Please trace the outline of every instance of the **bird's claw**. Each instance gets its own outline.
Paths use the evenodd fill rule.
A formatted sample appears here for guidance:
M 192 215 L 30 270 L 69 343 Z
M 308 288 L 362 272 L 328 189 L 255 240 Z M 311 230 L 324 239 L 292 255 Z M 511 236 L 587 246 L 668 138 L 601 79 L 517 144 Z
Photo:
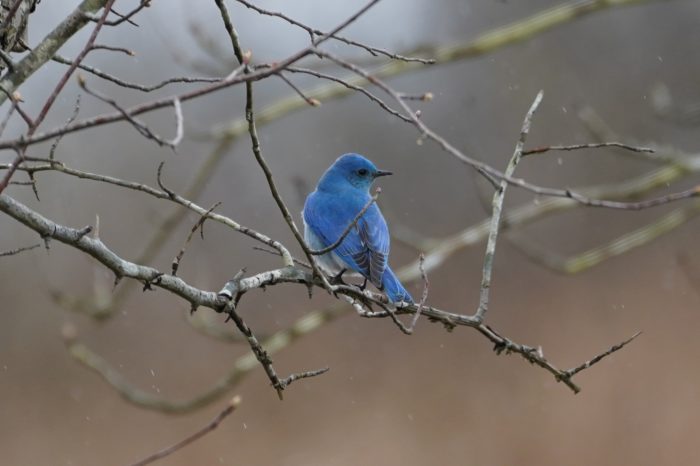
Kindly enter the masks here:
M 330 284 L 335 285 L 348 285 L 343 281 L 342 276 L 347 270 L 348 269 L 343 268 L 340 272 L 335 275 L 331 276 L 329 280 Z

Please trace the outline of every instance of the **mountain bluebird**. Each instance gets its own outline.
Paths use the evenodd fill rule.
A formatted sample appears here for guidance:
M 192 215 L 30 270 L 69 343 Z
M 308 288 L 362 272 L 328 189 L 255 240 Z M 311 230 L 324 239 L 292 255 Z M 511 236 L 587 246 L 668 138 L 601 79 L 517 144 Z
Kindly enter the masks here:
M 313 250 L 320 250 L 334 244 L 370 200 L 369 190 L 375 178 L 392 174 L 378 169 L 372 162 L 360 155 L 351 153 L 341 156 L 328 168 L 319 181 L 315 191 L 308 195 L 304 206 L 303 215 L 306 242 Z M 345 270 L 350 269 L 359 273 L 384 292 L 391 302 L 396 303 L 403 301 L 413 303 L 412 297 L 403 287 L 388 264 L 390 238 L 386 222 L 375 202 L 366 211 L 336 249 L 317 257 L 318 263 L 325 271 L 339 276 Z

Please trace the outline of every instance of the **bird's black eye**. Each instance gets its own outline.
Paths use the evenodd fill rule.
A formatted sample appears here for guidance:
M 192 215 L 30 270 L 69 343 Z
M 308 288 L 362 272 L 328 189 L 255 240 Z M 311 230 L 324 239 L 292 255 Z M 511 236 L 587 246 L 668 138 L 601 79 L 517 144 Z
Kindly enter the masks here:
M 357 173 L 361 176 L 366 176 L 368 174 L 368 170 L 364 168 L 360 169 L 359 169 Z

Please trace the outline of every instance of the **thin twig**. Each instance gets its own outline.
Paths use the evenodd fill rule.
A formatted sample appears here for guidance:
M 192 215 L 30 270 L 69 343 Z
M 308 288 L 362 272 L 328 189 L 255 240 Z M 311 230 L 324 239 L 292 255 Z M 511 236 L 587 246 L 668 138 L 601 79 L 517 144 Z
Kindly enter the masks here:
M 135 56 L 135 52 L 129 49 L 101 44 L 94 44 L 91 49 L 92 51 L 99 50 L 103 50 L 121 53 L 130 56 Z
M 67 83 L 70 77 L 91 50 L 99 32 L 104 24 L 113 4 L 115 0 L 107 0 L 103 8 L 103 12 L 84 47 L 64 74 L 59 82 L 54 89 L 35 120 L 34 131 L 29 131 L 28 135 L 30 138 L 47 115 L 62 90 Z
M 129 114 L 128 110 L 119 105 L 115 100 L 87 87 L 85 78 L 79 74 L 78 79 L 79 85 L 86 93 L 111 106 L 120 112 L 127 121 L 143 136 L 154 141 L 159 145 L 175 148 L 174 142 L 179 142 L 182 136 L 182 114 L 180 108 L 180 102 L 176 97 L 173 101 L 176 110 L 177 128 L 176 138 L 172 141 L 167 140 L 154 133 L 148 126 Z
M 298 373 L 292 374 L 286 378 L 281 380 L 281 382 L 285 388 L 295 381 L 306 378 L 315 377 L 323 374 L 329 371 L 330 367 L 326 367 L 320 369 Z
M 104 24 L 108 26 L 117 26 L 125 22 L 127 22 L 132 25 L 137 27 L 139 26 L 130 19 L 140 12 L 144 8 L 150 6 L 151 0 L 141 0 L 139 5 L 127 14 L 121 14 L 113 10 L 111 12 L 121 19 L 110 21 L 105 21 Z M 100 19 L 89 15 L 86 15 L 90 21 L 96 22 Z
M 290 253 L 284 245 L 278 241 L 274 240 L 263 234 L 251 228 L 241 225 L 229 218 L 212 212 L 207 215 L 207 217 L 230 227 L 237 231 L 279 251 L 285 265 L 293 264 L 293 260 Z M 189 209 L 202 215 L 206 214 L 206 210 L 189 200 L 177 194 L 173 191 L 165 186 L 162 179 L 162 171 L 164 166 L 164 162 L 160 162 L 157 172 L 157 181 L 163 192 L 157 190 L 144 184 L 127 182 L 132 189 L 136 189 L 147 193 L 153 196 L 165 199 L 169 199 Z M 125 181 L 109 177 L 105 177 L 97 181 L 104 181 L 113 184 L 122 185 Z M 81 171 L 81 175 L 93 179 L 100 176 Z
M 24 247 L 6 251 L 0 251 L 0 257 L 5 257 L 14 255 L 37 248 L 41 246 L 40 244 L 35 244 L 35 245 Z
M 112 9 L 112 13 L 116 16 L 117 16 L 123 21 L 128 23 L 135 27 L 139 27 L 139 25 L 133 21 L 126 15 L 122 14 L 118 12 L 114 9 Z M 135 14 L 133 11 L 129 14 Z M 142 4 L 147 2 L 141 2 Z M 109 24 L 112 25 L 116 25 L 114 24 Z
M 383 49 L 366 45 L 359 42 L 348 39 L 333 33 L 332 38 L 343 43 L 363 49 L 374 56 L 382 55 L 392 59 L 407 62 L 414 62 L 424 64 L 434 64 L 437 60 L 414 57 L 409 57 L 387 51 Z M 316 29 L 312 28 L 281 13 L 267 10 L 253 4 L 245 0 L 236 0 L 241 4 L 261 14 L 280 18 L 295 26 L 305 30 L 313 40 L 315 36 L 324 36 L 328 34 Z
M 79 69 L 111 82 L 121 87 L 137 90 L 148 93 L 162 88 L 170 84 L 177 83 L 217 83 L 222 81 L 222 78 L 192 77 L 177 77 L 167 79 L 152 85 L 145 85 L 136 83 L 132 83 L 121 79 L 115 76 L 100 70 L 92 66 L 84 64 L 80 64 Z M 51 58 L 55 62 L 69 65 L 73 61 L 57 54 Z
M 29 129 L 34 125 L 34 120 L 21 108 L 19 104 L 23 101 L 19 92 L 17 91 L 11 94 L 0 86 L 0 92 L 9 98 L 11 103 L 11 107 L 18 112 L 26 124 Z M 18 146 L 13 146 L 12 149 L 17 150 Z
M 526 150 L 523 151 L 522 156 L 525 156 L 544 153 L 550 151 L 571 151 L 583 149 L 589 149 L 609 147 L 615 147 L 634 152 L 645 153 L 652 153 L 657 152 L 652 148 L 635 146 L 619 142 L 602 142 L 600 143 L 574 144 L 575 145 L 558 145 L 544 146 Z
M 349 89 L 363 94 L 376 103 L 383 109 L 398 118 L 407 122 L 411 122 L 411 119 L 392 108 L 380 98 L 366 89 L 362 87 L 353 84 L 347 80 L 339 78 L 329 74 L 323 73 L 319 71 L 305 68 L 293 67 L 287 67 L 286 71 L 294 73 L 301 73 L 311 75 L 319 78 L 338 83 Z
M 316 107 L 320 106 L 321 104 L 319 100 L 312 98 L 306 96 L 303 91 L 296 86 L 293 82 L 282 73 L 276 74 L 288 85 L 306 102 L 311 106 Z
M 574 368 L 567 370 L 563 371 L 561 378 L 567 378 L 569 379 L 581 371 L 589 368 L 603 359 L 608 356 L 621 349 L 631 342 L 635 339 L 642 334 L 642 332 L 638 332 L 628 339 L 618 344 L 614 345 L 604 352 L 600 354 L 580 365 Z
M 171 274 L 175 276 L 177 273 L 181 260 L 184 255 L 185 251 L 193 236 L 195 232 L 199 229 L 203 240 L 204 223 L 213 210 L 221 204 L 221 202 L 217 202 L 204 213 L 200 218 L 193 226 L 190 231 L 182 247 L 172 262 L 171 270 Z
M 68 119 L 65 124 L 66 127 L 71 124 L 77 117 L 79 113 L 80 109 L 81 98 L 80 94 L 78 94 L 72 115 Z M 55 152 L 59 144 L 63 137 L 63 135 L 59 135 L 52 144 L 49 153 L 49 159 L 50 161 L 55 159 Z
M 206 425 L 198 431 L 173 445 L 165 448 L 157 452 L 152 454 L 145 458 L 130 465 L 131 466 L 144 466 L 158 460 L 168 456 L 188 445 L 194 442 L 208 433 L 216 429 L 222 421 L 237 409 L 241 402 L 240 396 L 234 396 L 224 409 L 220 412 Z
M 429 283 L 427 275 L 424 266 L 425 256 L 422 252 L 419 257 L 419 268 L 421 275 L 423 283 L 423 290 L 420 302 L 419 303 L 410 326 L 411 330 L 414 331 L 419 318 L 421 314 L 427 300 L 429 291 Z

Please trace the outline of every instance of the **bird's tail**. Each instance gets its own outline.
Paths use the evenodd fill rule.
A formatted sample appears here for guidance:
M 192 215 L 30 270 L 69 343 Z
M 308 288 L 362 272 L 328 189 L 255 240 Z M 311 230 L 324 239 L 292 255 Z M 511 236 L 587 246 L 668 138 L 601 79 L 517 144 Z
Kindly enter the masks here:
M 414 302 L 410 294 L 405 289 L 394 273 L 391 268 L 387 266 L 382 277 L 382 287 L 384 292 L 392 303 L 397 303 L 403 301 L 410 303 Z

